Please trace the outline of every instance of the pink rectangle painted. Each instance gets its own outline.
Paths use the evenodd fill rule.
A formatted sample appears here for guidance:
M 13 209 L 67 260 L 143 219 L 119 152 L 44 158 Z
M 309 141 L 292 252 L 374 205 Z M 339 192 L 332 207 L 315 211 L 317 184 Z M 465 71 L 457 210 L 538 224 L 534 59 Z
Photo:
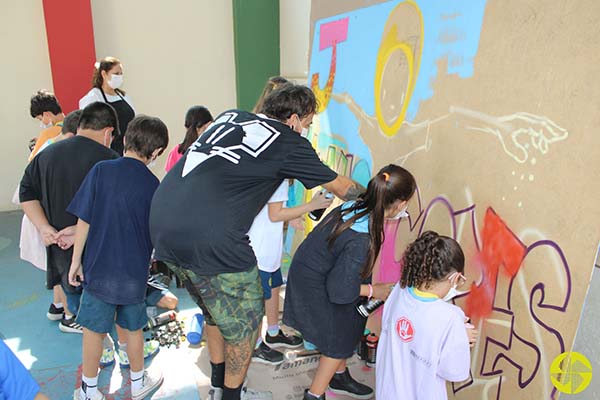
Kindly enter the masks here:
M 319 46 L 320 50 L 331 47 L 336 43 L 344 42 L 347 38 L 349 17 L 347 17 L 342 19 L 323 24 L 320 25 L 320 42 Z

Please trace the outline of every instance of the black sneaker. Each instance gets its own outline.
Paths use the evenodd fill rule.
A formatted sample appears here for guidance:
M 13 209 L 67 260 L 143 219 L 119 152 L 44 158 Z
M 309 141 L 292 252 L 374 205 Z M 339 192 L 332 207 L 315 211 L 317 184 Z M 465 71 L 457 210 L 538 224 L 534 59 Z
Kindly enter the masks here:
M 47 313 L 47 317 L 49 320 L 56 321 L 63 319 L 64 309 L 63 307 L 57 308 L 52 302 Z
M 271 336 L 267 333 L 265 336 L 265 342 L 269 345 L 275 347 L 297 348 L 303 345 L 303 340 L 301 337 L 293 335 L 291 336 L 287 336 L 283 333 L 281 328 L 276 336 Z
M 326 397 L 325 393 L 318 397 L 315 396 L 309 393 L 309 389 L 305 389 L 304 394 L 303 400 L 326 400 Z
M 356 381 L 351 377 L 348 368 L 341 374 L 335 373 L 329 384 L 329 390 L 334 393 L 348 396 L 357 399 L 369 399 L 373 397 L 373 390 L 369 387 Z
M 261 342 L 258 348 L 255 349 L 252 357 L 252 361 L 265 364 L 274 365 L 278 365 L 284 362 L 284 357 L 283 353 L 271 348 L 263 342 Z
M 83 333 L 82 328 L 82 326 L 75 322 L 75 316 L 72 317 L 74 318 L 68 319 L 62 318 L 59 324 L 59 328 L 62 332 L 67 333 L 78 333 L 82 334 Z

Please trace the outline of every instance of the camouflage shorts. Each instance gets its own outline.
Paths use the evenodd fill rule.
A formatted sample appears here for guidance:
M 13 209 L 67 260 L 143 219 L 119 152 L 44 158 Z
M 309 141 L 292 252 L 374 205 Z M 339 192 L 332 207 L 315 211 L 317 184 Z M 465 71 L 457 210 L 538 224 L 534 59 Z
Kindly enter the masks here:
M 184 284 L 191 297 L 202 310 L 208 325 L 216 325 L 227 342 L 235 343 L 254 335 L 261 323 L 264 313 L 264 304 L 263 291 L 257 267 L 244 272 L 226 273 L 210 276 L 198 276 L 193 271 L 179 267 L 173 264 L 167 263 L 168 267 L 175 273 Z

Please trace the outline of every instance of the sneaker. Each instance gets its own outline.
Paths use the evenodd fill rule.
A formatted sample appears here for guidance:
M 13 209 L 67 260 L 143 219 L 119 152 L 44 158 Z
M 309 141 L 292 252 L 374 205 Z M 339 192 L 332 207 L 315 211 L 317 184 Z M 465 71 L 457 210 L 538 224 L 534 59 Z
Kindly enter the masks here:
M 134 389 L 132 384 L 131 395 L 132 400 L 142 400 L 159 387 L 163 382 L 164 378 L 162 373 L 157 373 L 155 377 L 147 372 L 149 371 L 144 371 L 144 375 L 139 379 L 142 379 L 142 388 L 135 390 Z
M 243 387 L 242 392 L 241 390 L 240 400 L 272 400 L 273 396 L 271 392 L 263 392 L 254 390 L 247 387 Z
M 84 391 L 80 388 L 76 388 L 73 396 L 73 400 L 103 400 L 106 398 L 105 397 L 100 390 L 96 390 L 96 395 L 92 397 L 88 397 Z
M 208 393 L 208 397 L 207 400 L 222 400 L 223 394 L 223 390 L 222 388 L 214 387 L 211 386 L 211 388 Z
M 303 400 L 326 400 L 326 397 L 325 393 L 318 397 L 315 396 L 309 393 L 309 389 L 305 389 L 304 394 Z
M 158 342 L 154 340 L 144 342 L 144 360 L 148 359 L 154 356 L 159 352 L 160 348 Z M 130 364 L 127 353 L 119 348 L 117 354 L 119 361 L 119 365 L 123 368 L 129 368 Z
M 251 361 L 270 365 L 278 365 L 284 362 L 284 357 L 283 353 L 269 347 L 263 342 L 261 342 L 258 348 L 255 349 Z
M 105 347 L 103 350 L 100 360 L 99 364 L 101 368 L 104 368 L 114 364 L 115 360 L 115 349 L 113 348 L 109 348 Z
M 64 312 L 64 307 L 57 308 L 52 302 L 47 313 L 47 317 L 49 320 L 56 321 L 62 320 Z
M 373 389 L 365 385 L 358 382 L 351 377 L 348 368 L 341 374 L 335 373 L 329 384 L 329 389 L 332 393 L 345 395 L 357 399 L 369 399 L 373 397 Z
M 77 333 L 81 334 L 83 333 L 82 326 L 75 321 L 75 316 L 72 317 L 74 318 L 68 319 L 62 318 L 59 324 L 59 330 L 65 333 Z
M 267 333 L 265 336 L 265 342 L 270 346 L 276 347 L 297 348 L 303 345 L 303 340 L 301 337 L 293 335 L 289 336 L 285 335 L 281 329 L 280 329 L 277 335 L 271 336 Z

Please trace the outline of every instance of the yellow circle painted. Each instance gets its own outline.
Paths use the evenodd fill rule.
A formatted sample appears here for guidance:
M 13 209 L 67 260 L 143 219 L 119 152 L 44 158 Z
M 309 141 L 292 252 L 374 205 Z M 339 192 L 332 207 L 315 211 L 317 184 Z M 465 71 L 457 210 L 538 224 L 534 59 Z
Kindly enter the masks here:
M 568 394 L 576 394 L 581 392 L 587 388 L 592 379 L 592 366 L 589 360 L 583 354 L 576 352 L 564 352 L 554 359 L 550 367 L 550 375 L 552 383 L 560 392 Z

